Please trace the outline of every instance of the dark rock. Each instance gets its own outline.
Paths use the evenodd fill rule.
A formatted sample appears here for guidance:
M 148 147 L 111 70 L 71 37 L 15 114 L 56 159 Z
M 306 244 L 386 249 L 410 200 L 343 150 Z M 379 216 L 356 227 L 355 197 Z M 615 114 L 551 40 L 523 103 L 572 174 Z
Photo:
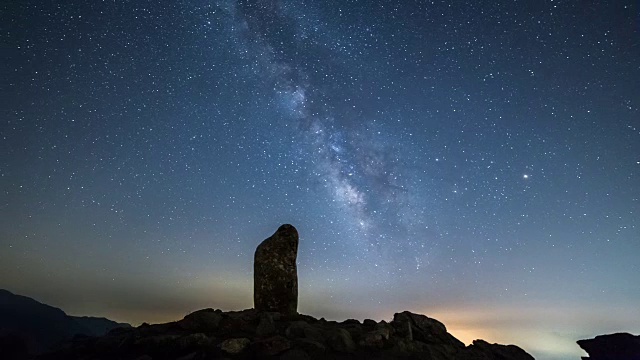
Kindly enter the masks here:
M 307 339 L 315 341 L 319 343 L 324 343 L 325 341 L 325 337 L 323 333 L 320 329 L 315 327 L 310 326 L 304 329 L 304 337 Z
M 178 322 L 180 326 L 186 330 L 197 332 L 211 332 L 216 331 L 222 319 L 221 312 L 213 309 L 204 309 L 202 310 L 196 311 L 186 316 Z
M 356 350 L 356 346 L 350 334 L 347 330 L 340 328 L 336 329 L 331 333 L 327 340 L 329 347 L 338 352 L 343 353 L 351 353 Z
M 298 286 L 296 261 L 298 245 L 298 232 L 292 225 L 286 224 L 279 227 L 277 231 L 270 237 L 264 240 L 256 249 L 254 260 L 254 306 L 257 311 L 264 312 L 279 312 L 286 315 L 297 314 Z
M 307 353 L 302 350 L 298 349 L 293 349 L 287 351 L 279 357 L 279 359 L 284 360 L 310 360 L 311 358 Z
M 272 335 L 276 332 L 276 328 L 274 322 L 274 318 L 273 313 L 264 313 L 260 315 L 260 321 L 256 329 L 256 336 L 263 337 Z M 277 314 L 279 313 L 274 313 Z
M 375 329 L 364 334 L 361 338 L 359 342 L 360 345 L 365 347 L 381 349 L 386 345 L 391 336 L 393 328 L 389 325 L 385 323 L 376 324 Z
M 365 333 L 366 329 L 361 325 L 360 324 L 356 325 L 354 324 L 350 324 L 352 325 L 340 325 L 341 328 L 348 331 L 352 339 L 355 343 L 357 343 L 361 340 Z
M 204 348 L 213 347 L 214 343 L 213 339 L 202 333 L 195 333 L 180 338 L 178 340 L 178 344 L 180 348 L 185 349 Z
M 628 333 L 614 333 L 616 334 L 600 335 L 592 339 L 578 340 L 577 344 L 589 354 L 589 358 L 583 359 L 600 360 L 640 360 L 640 335 L 635 336 Z
M 359 342 L 360 345 L 366 347 L 379 349 L 383 348 L 387 340 L 389 340 L 390 335 L 390 331 L 387 329 L 378 329 L 369 332 L 365 334 Z
M 228 339 L 224 341 L 220 344 L 220 348 L 225 352 L 229 354 L 236 354 L 240 353 L 246 349 L 250 344 L 250 340 L 246 338 L 234 338 L 232 339 Z
M 198 352 L 193 352 L 178 358 L 175 360 L 194 360 L 198 359 L 199 356 Z
M 446 331 L 446 327 L 437 320 L 429 318 L 426 316 L 405 311 L 405 312 L 395 314 L 392 324 L 396 330 L 410 340 L 420 341 L 427 344 L 440 344 L 449 345 L 460 350 L 465 347 L 464 343 L 458 340 Z
M 534 360 L 533 357 L 520 348 L 514 345 L 510 345 L 490 344 L 483 340 L 474 340 L 472 345 L 468 346 L 463 353 L 464 355 L 458 357 L 462 359 L 485 359 L 489 360 L 496 359 L 525 360 Z
M 399 337 L 405 341 L 395 341 L 393 346 L 402 352 L 419 353 L 421 357 L 429 359 L 458 359 L 457 354 L 465 349 L 465 345 L 446 331 L 446 327 L 438 321 L 430 318 L 426 316 L 405 311 L 405 312 L 395 314 L 391 325 Z
M 417 343 L 406 338 L 398 337 L 391 339 L 393 346 L 393 351 L 402 355 L 407 355 L 419 352 L 421 347 L 422 343 Z
M 176 342 L 180 337 L 179 335 L 171 335 L 167 334 L 165 335 L 161 335 L 149 336 L 139 339 L 134 342 L 134 345 L 140 346 L 144 348 L 152 349 L 169 348 L 173 347 Z
M 366 319 L 363 321 L 363 325 L 366 326 L 371 327 L 376 325 L 377 324 L 374 320 L 370 319 Z
M 289 325 L 285 331 L 285 334 L 288 338 L 295 339 L 303 338 L 315 341 L 322 344 L 325 340 L 323 334 L 321 330 L 303 321 L 294 321 Z
M 374 329 L 379 330 L 383 330 L 381 329 L 388 330 L 390 336 L 391 335 L 395 333 L 395 330 L 392 325 L 387 323 L 384 321 L 382 321 L 374 326 Z
M 218 332 L 222 333 L 227 338 L 234 337 L 238 338 L 243 337 L 254 338 L 256 329 L 259 320 L 257 312 L 253 309 L 249 309 L 241 311 L 225 313 L 219 327 Z
M 280 336 L 275 336 L 262 340 L 256 341 L 253 345 L 256 352 L 259 356 L 273 356 L 281 353 L 291 348 L 291 342 L 284 337 Z
M 121 354 L 145 354 L 150 356 L 154 359 L 170 358 L 175 359 L 197 350 L 205 345 L 209 345 L 209 347 L 214 348 L 214 341 L 207 341 L 206 337 L 202 334 L 197 335 L 193 334 L 186 335 L 174 334 L 167 334 L 146 336 L 136 339 L 130 344 L 123 346 L 118 345 L 96 349 L 96 354 L 100 354 L 100 358 L 105 359 L 126 358 Z M 65 356 L 66 359 L 83 358 L 78 356 Z M 95 358 L 95 355 L 89 358 Z
M 285 331 L 285 335 L 289 338 L 304 338 L 305 336 L 304 332 L 305 328 L 311 326 L 307 323 L 303 321 L 293 321 L 295 322 L 291 322 Z
M 182 326 L 177 322 L 171 322 L 169 323 L 148 325 L 150 324 L 144 324 L 133 330 L 137 337 L 143 337 L 159 335 L 176 334 L 184 330 Z
M 394 328 L 399 337 L 403 338 L 409 341 L 413 341 L 413 333 L 412 329 L 413 327 L 412 323 L 408 318 L 404 317 L 394 316 L 394 320 L 391 324 Z
M 313 355 L 315 357 L 323 357 L 326 351 L 326 347 L 321 343 L 313 340 L 307 339 L 299 339 L 295 341 L 295 346 L 304 350 L 309 354 Z
M 253 321 L 257 319 L 259 314 L 258 313 L 255 309 L 244 309 L 246 310 L 236 311 L 232 311 L 224 313 L 227 317 L 233 319 L 237 320 L 241 320 L 245 322 L 249 322 Z

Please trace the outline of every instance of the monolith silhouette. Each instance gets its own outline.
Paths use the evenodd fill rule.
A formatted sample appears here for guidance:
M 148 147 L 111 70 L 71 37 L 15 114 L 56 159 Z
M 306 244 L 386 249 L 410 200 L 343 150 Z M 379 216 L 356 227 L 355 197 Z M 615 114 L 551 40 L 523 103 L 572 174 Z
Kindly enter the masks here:
M 254 306 L 257 311 L 270 312 L 277 312 L 287 315 L 297 314 L 297 304 L 298 292 L 297 269 L 296 263 L 298 243 L 298 233 L 294 226 L 285 223 L 271 236 L 263 241 L 256 249 L 254 260 Z

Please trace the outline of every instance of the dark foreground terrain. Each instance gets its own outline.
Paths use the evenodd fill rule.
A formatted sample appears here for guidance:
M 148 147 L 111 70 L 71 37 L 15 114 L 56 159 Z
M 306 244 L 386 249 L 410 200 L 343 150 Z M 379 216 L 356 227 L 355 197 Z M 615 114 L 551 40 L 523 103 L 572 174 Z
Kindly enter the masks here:
M 396 313 L 392 322 L 366 320 L 362 323 L 356 320 L 347 320 L 340 323 L 303 315 L 284 316 L 278 313 L 258 312 L 253 309 L 236 312 L 223 312 L 219 310 L 207 309 L 195 312 L 176 322 L 154 325 L 144 324 L 136 328 L 115 328 L 103 337 L 77 337 L 57 351 L 42 355 L 38 359 L 46 360 L 69 359 L 105 359 L 142 360 L 179 359 L 184 360 L 207 359 L 281 359 L 294 360 L 317 359 L 397 359 L 464 360 L 532 360 L 531 356 L 517 346 L 492 344 L 478 340 L 468 347 L 448 333 L 442 323 L 422 315 L 406 312 Z
M 23 358 L 30 354 L 39 354 L 59 346 L 63 342 L 71 340 L 77 335 L 92 336 L 102 336 L 114 328 L 131 326 L 129 324 L 119 323 L 103 318 L 70 316 L 60 309 L 41 303 L 31 298 L 15 294 L 6 290 L 0 289 L 0 360 L 11 358 Z
M 592 339 L 581 340 L 577 341 L 578 345 L 588 353 L 589 357 L 582 358 L 592 360 L 640 360 L 640 335 L 636 336 L 628 333 L 615 333 L 617 334 L 599 335 Z

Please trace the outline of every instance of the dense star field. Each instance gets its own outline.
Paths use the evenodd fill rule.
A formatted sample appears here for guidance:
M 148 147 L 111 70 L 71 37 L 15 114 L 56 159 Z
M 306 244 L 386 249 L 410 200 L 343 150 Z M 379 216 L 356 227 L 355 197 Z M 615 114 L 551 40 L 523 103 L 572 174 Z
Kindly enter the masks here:
M 131 323 L 169 321 L 206 306 L 231 310 L 252 307 L 252 264 L 255 247 L 285 222 L 296 226 L 300 234 L 298 261 L 301 312 L 331 319 L 390 319 L 395 311 L 412 310 L 441 320 L 458 339 L 516 343 L 539 359 L 579 358 L 577 339 L 618 331 L 640 333 L 640 79 L 640 14 L 637 1 L 303 1 L 265 0 L 235 1 L 49 1 L 8 1 L 0 5 L 0 287 L 59 307 L 72 314 L 97 315 Z

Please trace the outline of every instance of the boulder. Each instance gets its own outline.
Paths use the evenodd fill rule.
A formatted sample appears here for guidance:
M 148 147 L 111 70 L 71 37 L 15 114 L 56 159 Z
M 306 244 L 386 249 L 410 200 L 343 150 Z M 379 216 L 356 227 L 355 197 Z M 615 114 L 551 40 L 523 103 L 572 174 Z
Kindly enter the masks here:
M 461 359 L 485 359 L 489 360 L 494 359 L 527 360 L 534 360 L 534 358 L 522 349 L 514 345 L 491 344 L 483 340 L 474 340 L 472 344 L 465 349 L 466 356 L 460 356 Z
M 322 343 L 309 339 L 303 338 L 295 340 L 295 346 L 305 351 L 309 354 L 317 358 L 325 358 L 326 347 Z
M 358 345 L 371 348 L 376 348 L 380 349 L 384 347 L 385 342 L 389 340 L 390 333 L 388 329 L 381 328 L 376 330 L 371 331 L 365 334 L 360 341 Z
M 599 360 L 640 360 L 640 335 L 635 336 L 628 333 L 614 333 L 616 334 L 600 335 L 592 339 L 578 340 L 577 344 L 589 354 L 589 358 L 584 359 Z
M 420 341 L 426 344 L 430 344 L 435 345 L 439 344 L 451 346 L 452 348 L 461 349 L 465 347 L 463 343 L 447 332 L 446 327 L 441 323 L 424 315 L 411 313 L 406 311 L 401 313 L 396 313 L 391 324 L 400 335 L 410 340 Z
M 306 339 L 314 341 L 321 344 L 324 343 L 324 337 L 321 330 L 311 325 L 304 321 L 295 321 L 290 323 L 290 324 L 285 331 L 286 338 L 295 339 Z
M 251 343 L 249 339 L 245 338 L 235 338 L 231 339 L 227 339 L 220 344 L 220 348 L 225 352 L 229 354 L 236 354 L 240 353 L 246 349 L 249 345 Z
M 195 334 L 190 334 L 178 339 L 178 344 L 181 349 L 187 349 L 202 348 L 213 347 L 214 343 L 214 340 L 202 333 L 193 333 Z
M 254 349 L 259 358 L 269 356 L 273 356 L 282 353 L 287 350 L 291 349 L 291 342 L 286 338 L 282 336 L 277 335 L 270 338 L 265 339 L 257 341 L 253 344 Z
M 365 326 L 372 327 L 376 325 L 377 324 L 374 320 L 370 319 L 366 319 L 363 321 L 363 325 Z
M 272 335 L 277 331 L 275 326 L 273 313 L 262 313 L 260 316 L 260 320 L 256 329 L 256 336 L 263 337 Z
M 298 290 L 297 267 L 296 263 L 298 244 L 298 232 L 292 225 L 286 224 L 279 227 L 277 231 L 270 237 L 264 240 L 256 249 L 254 260 L 254 308 L 260 312 L 278 312 L 285 315 L 297 315 Z
M 334 330 L 328 338 L 328 345 L 334 350 L 340 353 L 351 353 L 356 350 L 356 346 L 350 334 L 347 330 L 340 328 Z
M 196 311 L 188 315 L 183 319 L 179 321 L 179 325 L 186 330 L 197 332 L 211 332 L 216 331 L 218 327 L 222 318 L 221 311 L 217 310 L 209 309 L 204 309 L 202 310 Z

